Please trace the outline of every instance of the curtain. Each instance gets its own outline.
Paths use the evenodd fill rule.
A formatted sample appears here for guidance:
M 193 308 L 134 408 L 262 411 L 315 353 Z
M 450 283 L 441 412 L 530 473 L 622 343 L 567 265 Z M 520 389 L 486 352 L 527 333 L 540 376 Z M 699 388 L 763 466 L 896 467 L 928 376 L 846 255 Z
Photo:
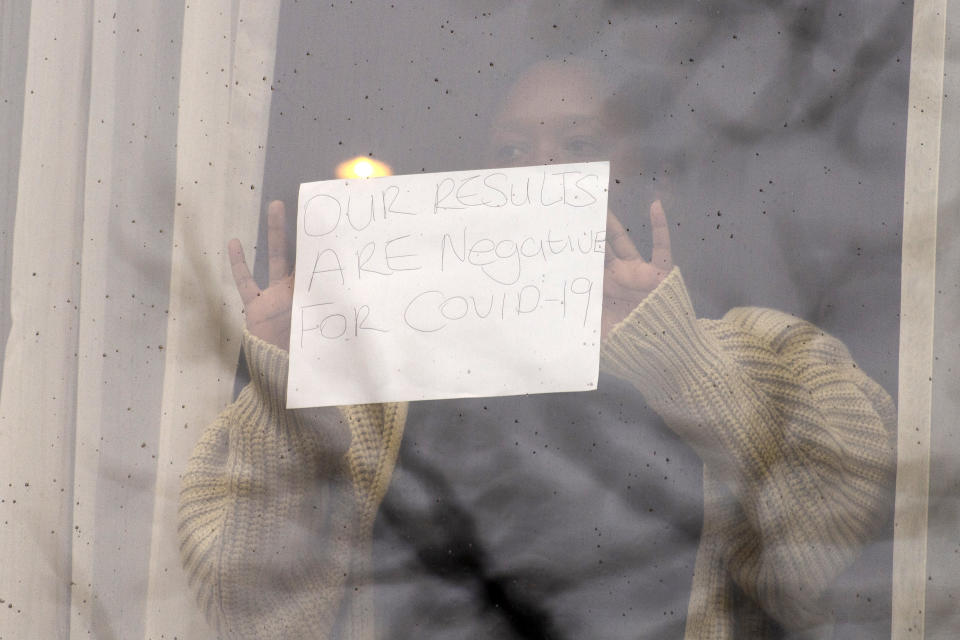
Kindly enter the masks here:
M 90 1 L 3 3 L 2 79 L 4 100 L 4 202 L 6 210 L 2 257 L 9 263 L 9 328 L 0 405 L 1 546 L 6 556 L 0 576 L 0 637 L 65 638 L 203 637 L 209 633 L 186 590 L 176 548 L 175 513 L 180 473 L 199 430 L 231 396 L 242 319 L 225 255 L 225 241 L 235 235 L 249 247 L 255 243 L 280 2 L 233 1 L 195 3 Z

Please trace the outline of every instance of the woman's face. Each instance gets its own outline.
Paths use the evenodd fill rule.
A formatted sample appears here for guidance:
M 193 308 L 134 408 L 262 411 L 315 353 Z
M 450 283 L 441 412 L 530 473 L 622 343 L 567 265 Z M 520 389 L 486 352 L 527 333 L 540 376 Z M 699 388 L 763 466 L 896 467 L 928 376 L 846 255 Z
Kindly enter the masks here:
M 644 127 L 631 126 L 632 120 L 644 106 L 630 103 L 616 105 L 610 85 L 595 66 L 583 60 L 569 60 L 565 62 L 547 61 L 530 66 L 511 86 L 492 125 L 486 156 L 487 166 L 506 167 L 610 160 L 612 178 L 610 188 L 610 207 L 628 222 L 645 225 L 647 208 L 655 200 L 660 199 L 669 212 L 672 208 L 673 199 L 669 172 L 658 152 L 651 149 Z
M 599 73 L 584 63 L 550 61 L 537 64 L 526 71 L 513 85 L 493 125 L 488 156 L 490 162 L 497 166 L 523 166 L 592 161 L 609 159 L 611 150 L 608 129 L 603 117 L 604 98 Z

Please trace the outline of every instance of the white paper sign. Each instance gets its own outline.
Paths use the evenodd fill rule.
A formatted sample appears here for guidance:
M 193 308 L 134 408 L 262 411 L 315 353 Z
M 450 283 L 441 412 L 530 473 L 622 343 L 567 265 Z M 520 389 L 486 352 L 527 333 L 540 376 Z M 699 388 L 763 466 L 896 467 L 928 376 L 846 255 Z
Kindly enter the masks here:
M 591 390 L 597 386 L 609 166 L 607 162 L 572 164 L 303 183 L 299 192 L 296 271 L 291 330 L 287 404 L 289 408 L 413 400 Z

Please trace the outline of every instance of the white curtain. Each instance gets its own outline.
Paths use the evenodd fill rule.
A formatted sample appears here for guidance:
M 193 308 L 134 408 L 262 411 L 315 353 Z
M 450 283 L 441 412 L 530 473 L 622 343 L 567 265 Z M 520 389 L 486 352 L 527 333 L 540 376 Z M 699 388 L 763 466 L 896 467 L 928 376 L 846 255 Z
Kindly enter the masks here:
M 251 248 L 256 236 L 280 0 L 195 2 L 93 0 L 85 2 L 40 1 L 1 4 L 0 86 L 3 90 L 3 253 L 10 289 L 0 299 L 10 320 L 0 399 L 0 547 L 5 553 L 0 578 L 0 638 L 198 638 L 210 636 L 187 591 L 176 548 L 175 515 L 179 476 L 200 429 L 231 396 L 242 319 L 224 251 L 228 238 L 236 236 Z

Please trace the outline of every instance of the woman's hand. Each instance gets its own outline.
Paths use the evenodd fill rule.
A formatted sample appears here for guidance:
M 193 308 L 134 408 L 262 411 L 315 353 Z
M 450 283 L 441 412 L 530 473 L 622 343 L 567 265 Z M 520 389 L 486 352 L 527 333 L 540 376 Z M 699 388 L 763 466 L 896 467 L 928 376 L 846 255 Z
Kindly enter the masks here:
M 657 200 L 650 206 L 650 218 L 652 229 L 653 246 L 651 260 L 648 262 L 642 258 L 623 225 L 612 213 L 608 213 L 606 240 L 607 249 L 604 277 L 601 335 L 604 339 L 611 329 L 625 318 L 651 292 L 660 284 L 673 267 L 670 244 L 669 230 L 661 201 Z
M 261 290 L 253 278 L 245 260 L 242 245 L 236 237 L 228 243 L 228 250 L 233 276 L 244 307 L 247 329 L 251 334 L 288 351 L 294 279 L 287 256 L 287 242 L 285 226 L 285 207 L 282 201 L 274 201 L 269 204 L 267 217 L 268 227 L 267 241 L 269 256 L 269 285 Z

